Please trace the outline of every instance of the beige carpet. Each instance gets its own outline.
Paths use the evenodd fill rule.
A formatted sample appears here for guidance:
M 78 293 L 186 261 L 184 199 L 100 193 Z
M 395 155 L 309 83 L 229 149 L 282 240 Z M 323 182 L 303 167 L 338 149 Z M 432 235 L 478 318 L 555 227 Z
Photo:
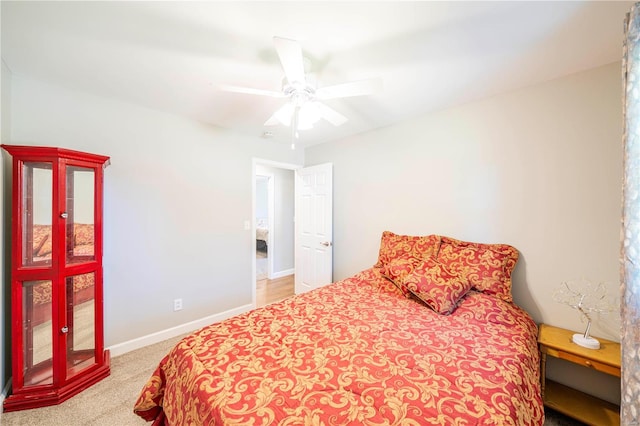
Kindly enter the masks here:
M 89 388 L 59 405 L 35 409 L 4 413 L 0 417 L 0 423 L 4 426 L 55 426 L 113 426 L 144 425 L 149 423 L 133 414 L 133 405 L 139 393 L 159 362 L 177 342 L 181 337 L 177 337 L 111 359 L 111 375 Z
M 139 426 L 149 424 L 132 413 L 133 405 L 143 386 L 159 362 L 181 337 L 177 337 L 111 359 L 111 375 L 107 378 L 61 404 L 56 406 L 6 413 L 0 415 L 0 423 L 4 426 L 122 426 Z M 557 413 L 548 411 L 545 426 L 574 426 L 582 424 Z

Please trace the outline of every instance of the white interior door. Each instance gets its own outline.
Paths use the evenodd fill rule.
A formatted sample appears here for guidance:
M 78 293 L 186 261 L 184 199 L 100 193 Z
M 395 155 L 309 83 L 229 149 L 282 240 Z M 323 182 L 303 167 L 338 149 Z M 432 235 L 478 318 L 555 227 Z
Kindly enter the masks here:
M 295 247 L 295 294 L 303 293 L 328 284 L 332 282 L 332 266 L 333 242 L 332 233 L 333 229 L 332 220 L 332 164 L 323 164 L 296 170 L 295 191 L 296 196 L 295 209 L 296 238 Z

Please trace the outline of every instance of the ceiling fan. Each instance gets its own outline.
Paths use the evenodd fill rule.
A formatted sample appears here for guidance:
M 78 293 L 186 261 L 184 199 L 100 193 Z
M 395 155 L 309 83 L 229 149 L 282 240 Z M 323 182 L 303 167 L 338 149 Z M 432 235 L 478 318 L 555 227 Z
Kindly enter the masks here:
M 288 102 L 278 109 L 263 125 L 272 126 L 280 124 L 292 127 L 292 149 L 299 137 L 298 130 L 304 130 L 312 128 L 315 123 L 323 119 L 336 126 L 344 124 L 349 119 L 320 101 L 337 98 L 367 95 L 375 93 L 381 85 L 381 81 L 377 79 L 371 79 L 355 81 L 318 88 L 315 79 L 312 75 L 306 75 L 304 66 L 305 62 L 300 44 L 294 40 L 275 36 L 273 39 L 276 51 L 285 75 L 285 80 L 281 91 L 273 91 L 254 88 L 225 85 L 221 86 L 221 90 L 240 93 L 267 96 L 278 98 L 288 98 Z

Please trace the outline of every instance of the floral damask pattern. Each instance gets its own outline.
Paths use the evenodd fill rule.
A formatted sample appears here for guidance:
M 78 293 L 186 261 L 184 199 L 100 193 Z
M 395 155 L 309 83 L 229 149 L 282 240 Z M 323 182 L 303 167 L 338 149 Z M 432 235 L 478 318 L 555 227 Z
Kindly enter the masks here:
M 52 286 L 51 281 L 47 280 L 42 280 L 34 283 L 33 290 L 33 306 L 41 305 L 50 303 L 52 299 Z
M 485 244 L 462 241 L 443 236 L 441 245 L 436 259 L 452 272 L 469 281 L 476 290 L 494 295 L 508 302 L 512 302 L 511 285 L 512 287 L 511 275 L 520 254 L 514 247 L 504 244 Z
M 51 281 L 38 281 L 39 285 L 35 286 L 33 293 L 33 305 L 49 304 L 52 300 L 52 285 Z M 93 288 L 95 282 L 95 278 L 93 273 L 76 275 L 66 278 L 68 279 L 72 279 L 73 290 L 74 294 L 78 293 L 89 288 Z
M 540 395 L 537 327 L 530 317 L 518 307 L 493 296 L 471 291 L 451 315 L 440 315 L 415 300 L 405 298 L 396 286 L 381 275 L 380 269 L 372 268 L 337 283 L 208 326 L 182 339 L 162 361 L 142 390 L 133 410 L 140 416 L 159 425 L 340 425 L 353 424 L 376 425 L 542 425 L 544 416 Z
M 86 245 L 93 246 L 94 242 L 94 224 L 85 224 L 76 223 L 74 226 L 74 246 L 84 246 Z
M 46 256 L 51 253 L 52 249 L 51 232 L 51 225 L 33 225 L 33 255 L 36 256 L 42 257 Z
M 415 236 L 399 235 L 389 231 L 384 231 L 381 238 L 378 260 L 374 267 L 382 267 L 391 260 L 404 256 L 410 256 L 421 260 L 437 255 L 438 249 L 440 245 L 440 236 L 436 235 L 422 236 Z
M 74 223 L 74 255 L 92 255 L 94 252 L 94 224 L 86 224 Z M 39 258 L 50 257 L 52 249 L 51 225 L 33 225 L 33 256 Z
M 402 255 L 402 256 L 392 259 L 383 266 L 381 270 L 381 274 L 392 281 L 402 292 L 406 297 L 410 297 L 411 293 L 405 284 L 405 279 L 414 269 L 416 265 L 421 261 L 410 255 Z
M 470 282 L 460 278 L 457 274 L 453 273 L 434 259 L 431 258 L 419 263 L 404 279 L 404 286 L 413 294 L 439 314 L 450 314 L 455 308 L 460 299 L 468 293 L 472 286 Z

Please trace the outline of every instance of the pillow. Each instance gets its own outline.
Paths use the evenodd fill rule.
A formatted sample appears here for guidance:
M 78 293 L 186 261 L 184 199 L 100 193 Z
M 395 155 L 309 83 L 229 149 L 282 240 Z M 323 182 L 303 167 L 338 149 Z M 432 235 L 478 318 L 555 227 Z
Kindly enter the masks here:
M 89 245 L 94 245 L 94 224 L 84 224 L 74 223 L 74 246 Z
M 411 294 L 404 284 L 404 280 L 413 270 L 416 264 L 421 261 L 409 255 L 404 255 L 390 261 L 383 266 L 381 272 L 382 275 L 390 280 L 401 290 L 405 297 L 410 297 Z
M 51 225 L 42 225 L 34 224 L 33 227 L 33 256 L 39 257 L 43 257 L 51 253 L 52 249 L 51 229 Z
M 457 306 L 457 304 L 468 292 L 472 288 L 471 283 L 450 271 L 443 265 L 432 257 L 417 264 L 411 273 L 405 278 L 404 283 L 408 290 L 435 311 L 440 314 L 447 315 L 453 312 Z
M 374 267 L 382 267 L 392 260 L 404 256 L 410 256 L 422 260 L 436 255 L 440 246 L 440 238 L 438 235 L 420 236 L 413 236 L 399 235 L 389 231 L 384 231 L 382 234 L 378 260 Z
M 475 289 L 481 292 L 494 295 L 508 302 L 512 302 L 511 285 L 512 287 L 511 275 L 518 259 L 519 253 L 514 247 L 504 244 L 484 244 L 462 241 L 442 236 L 441 246 L 436 259 L 453 273 L 470 282 Z
M 34 240 L 33 251 L 33 255 L 35 256 L 39 256 L 40 251 L 42 251 L 44 257 L 45 252 L 50 253 L 51 251 L 51 244 L 49 241 L 48 250 L 47 248 L 43 248 L 45 244 L 49 239 L 50 234 L 45 234 L 38 242 L 35 238 Z

